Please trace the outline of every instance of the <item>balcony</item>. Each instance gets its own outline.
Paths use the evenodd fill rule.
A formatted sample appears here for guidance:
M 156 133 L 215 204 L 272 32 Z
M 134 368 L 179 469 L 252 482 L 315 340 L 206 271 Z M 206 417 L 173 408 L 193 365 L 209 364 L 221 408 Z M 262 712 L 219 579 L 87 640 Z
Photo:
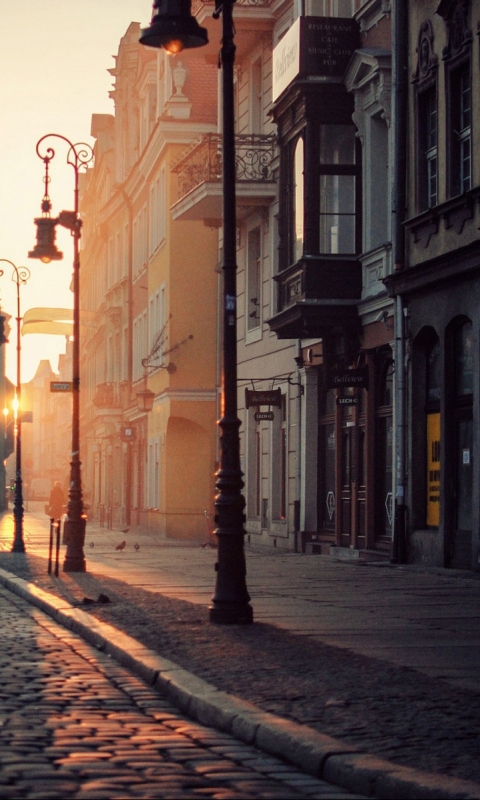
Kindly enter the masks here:
M 118 383 L 109 382 L 98 384 L 97 386 L 95 395 L 93 399 L 93 405 L 98 409 L 118 409 L 122 407 L 122 400 L 123 394 L 122 389 L 122 385 Z
M 361 298 L 362 282 L 361 264 L 357 258 L 335 255 L 306 256 L 287 269 L 278 274 L 275 279 L 278 284 L 278 313 L 268 321 L 270 328 L 277 334 L 278 338 L 313 338 L 326 336 L 332 328 L 356 329 L 358 325 L 358 316 L 357 305 Z
M 217 227 L 221 225 L 223 192 L 222 183 L 222 137 L 218 134 L 207 134 L 194 142 L 177 160 L 171 168 L 178 176 L 178 199 L 171 209 L 173 220 L 200 220 Z M 276 197 L 276 185 L 273 174 L 273 165 L 276 152 L 276 135 L 246 134 L 238 134 L 235 139 L 236 185 L 237 218 L 242 219 L 256 209 L 269 205 Z

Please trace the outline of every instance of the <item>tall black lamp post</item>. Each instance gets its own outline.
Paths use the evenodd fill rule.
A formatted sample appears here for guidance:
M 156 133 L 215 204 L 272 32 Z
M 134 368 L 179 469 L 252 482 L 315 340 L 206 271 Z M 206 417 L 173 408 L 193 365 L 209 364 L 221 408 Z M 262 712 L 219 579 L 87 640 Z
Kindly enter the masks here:
M 24 512 L 23 499 L 22 476 L 21 431 L 22 419 L 21 396 L 21 326 L 20 299 L 20 286 L 26 284 L 31 275 L 29 269 L 23 266 L 18 267 L 10 260 L 1 258 L 0 262 L 9 264 L 13 268 L 12 279 L 16 285 L 17 312 L 16 321 L 16 382 L 15 405 L 16 455 L 16 468 L 13 511 L 14 517 L 14 539 L 11 552 L 25 553 L 25 546 L 23 534 L 23 526 Z
M 79 172 L 93 160 L 93 151 L 89 144 L 83 143 L 72 144 L 66 137 L 55 133 L 44 136 L 37 142 L 36 152 L 45 164 L 45 191 L 41 206 L 42 216 L 34 220 L 37 227 L 37 241 L 33 250 L 28 253 L 30 258 L 38 258 L 45 263 L 63 258 L 63 254 L 57 250 L 55 243 L 55 228 L 57 223 L 71 231 L 74 248 L 72 289 L 74 302 L 73 313 L 72 396 L 72 439 L 70 471 L 70 481 L 64 535 L 67 546 L 63 568 L 64 572 L 84 572 L 86 568 L 84 549 L 86 522 L 83 504 L 81 478 L 80 443 L 80 427 L 79 423 L 80 411 L 80 288 L 79 279 L 80 263 L 79 246 L 82 222 L 79 216 Z M 48 192 L 50 162 L 55 157 L 55 149 L 46 145 L 46 139 L 61 139 L 68 146 L 66 162 L 74 169 L 74 211 L 61 211 L 57 219 L 51 217 L 51 204 Z
M 210 609 L 210 620 L 215 623 L 234 624 L 248 624 L 253 622 L 253 612 L 246 584 L 246 570 L 244 548 L 245 501 L 242 493 L 243 483 L 240 462 L 239 420 L 237 410 L 236 280 L 236 203 L 235 180 L 234 95 L 234 68 L 235 54 L 233 12 L 233 0 L 216 0 L 215 18 L 222 16 L 222 44 L 221 48 L 222 86 L 223 155 L 222 166 L 223 192 L 223 347 L 222 416 L 219 421 L 220 435 L 220 467 L 216 474 L 215 521 L 217 526 L 215 532 L 218 538 L 218 554 L 216 586 Z M 162 47 L 173 54 L 185 48 L 199 47 L 208 44 L 207 30 L 200 27 L 191 13 L 191 0 L 154 0 L 151 25 L 141 31 L 140 43 L 154 47 Z

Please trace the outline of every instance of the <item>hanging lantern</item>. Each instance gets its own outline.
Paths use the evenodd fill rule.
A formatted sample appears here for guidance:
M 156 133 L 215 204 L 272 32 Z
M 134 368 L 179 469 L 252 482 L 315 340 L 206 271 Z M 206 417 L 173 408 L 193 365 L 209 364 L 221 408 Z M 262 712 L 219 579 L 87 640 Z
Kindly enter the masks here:
M 179 53 L 184 49 L 200 47 L 208 44 L 208 33 L 206 28 L 202 28 L 191 13 L 191 0 L 155 0 L 153 6 L 153 13 L 151 22 L 149 27 L 141 30 L 140 43 L 149 46 L 157 48 L 163 48 L 171 54 Z
M 28 253 L 28 257 L 39 259 L 46 264 L 54 261 L 63 259 L 63 253 L 58 250 L 55 242 L 56 236 L 56 229 L 57 219 L 49 217 L 41 217 L 34 220 L 37 227 L 37 241 L 33 250 Z

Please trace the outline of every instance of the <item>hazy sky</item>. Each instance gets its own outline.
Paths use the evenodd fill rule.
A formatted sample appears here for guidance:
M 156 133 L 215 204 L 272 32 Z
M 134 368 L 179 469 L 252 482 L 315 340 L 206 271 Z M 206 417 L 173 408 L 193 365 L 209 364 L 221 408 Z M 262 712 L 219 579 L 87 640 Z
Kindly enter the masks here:
M 64 260 L 47 266 L 26 256 L 35 244 L 34 217 L 39 216 L 44 187 L 43 181 L 44 167 L 35 150 L 37 141 L 47 133 L 61 134 L 74 143 L 85 141 L 91 143 L 90 128 L 92 113 L 113 113 L 113 102 L 108 95 L 114 80 L 106 70 L 113 67 L 120 40 L 133 20 L 147 26 L 151 16 L 151 0 L 42 0 L 38 2 L 20 2 L 1 0 L 0 10 L 0 258 L 8 259 L 18 266 L 26 266 L 32 271 L 28 284 L 20 287 L 21 315 L 30 308 L 40 306 L 71 307 L 73 302 L 70 286 L 73 254 L 72 241 L 69 232 L 58 227 L 57 242 L 64 255 Z M 73 208 L 74 171 L 66 162 L 67 148 L 57 139 L 49 189 L 53 215 Z M 50 358 L 53 369 L 57 368 L 58 354 L 65 351 L 64 337 L 33 335 L 22 336 L 22 382 L 33 378 L 40 358 Z M 4 273 L 0 280 L 0 299 L 2 310 L 16 318 L 16 285 L 11 279 L 13 271 L 9 264 L 0 263 Z M 16 324 L 13 318 L 13 328 L 7 348 L 7 376 L 16 382 Z

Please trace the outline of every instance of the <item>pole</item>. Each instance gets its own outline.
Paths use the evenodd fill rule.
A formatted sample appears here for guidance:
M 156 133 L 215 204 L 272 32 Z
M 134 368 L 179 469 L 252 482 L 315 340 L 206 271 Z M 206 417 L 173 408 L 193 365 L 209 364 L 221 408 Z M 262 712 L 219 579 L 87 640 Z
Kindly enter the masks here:
M 72 144 L 65 136 L 54 133 L 43 137 L 37 142 L 36 149 L 37 154 L 45 164 L 45 175 L 46 195 L 43 202 L 48 201 L 48 212 L 51 206 L 47 191 L 49 182 L 48 171 L 49 164 L 55 155 L 53 147 L 47 147 L 45 155 L 41 154 L 41 146 L 46 139 L 57 138 L 68 144 L 67 163 L 74 169 L 74 211 L 62 211 L 54 222 L 59 224 L 71 231 L 74 246 L 73 267 L 73 336 L 72 359 L 72 440 L 70 470 L 70 480 L 66 519 L 64 526 L 64 537 L 67 547 L 63 568 L 65 572 L 86 572 L 84 549 L 86 522 L 83 507 L 80 452 L 80 245 L 81 229 L 82 223 L 79 217 L 79 173 L 81 168 L 86 167 L 93 159 L 93 151 L 90 145 L 83 143 Z
M 79 247 L 81 232 L 81 221 L 78 215 L 78 161 L 76 157 L 74 167 L 75 182 L 74 189 L 74 218 L 72 228 L 74 247 L 73 272 L 73 297 L 74 301 L 73 316 L 72 386 L 72 431 L 71 464 L 69 492 L 67 508 L 67 518 L 64 525 L 67 548 L 63 566 L 64 572 L 86 572 L 86 565 L 83 547 L 85 540 L 86 520 L 83 510 L 80 451 L 80 311 L 79 307 L 80 289 L 80 258 Z
M 239 421 L 237 411 L 236 267 L 236 211 L 235 178 L 234 95 L 234 65 L 235 55 L 233 13 L 233 0 L 226 0 L 221 7 L 223 25 L 222 34 L 221 63 L 222 67 L 223 179 L 223 377 L 222 417 L 219 421 L 220 435 L 220 468 L 216 474 L 215 521 L 217 525 L 215 532 L 218 539 L 218 561 L 216 565 L 216 586 L 210 609 L 210 621 L 215 623 L 234 624 L 248 624 L 253 622 L 253 611 L 249 603 L 250 598 L 246 585 L 246 569 L 244 547 L 245 500 L 241 492 L 243 484 L 240 460 Z
M 24 517 L 22 467 L 21 432 L 22 428 L 21 417 L 22 413 L 21 404 L 21 325 L 20 296 L 20 285 L 27 283 L 31 273 L 26 267 L 18 267 L 8 259 L 0 259 L 1 262 L 8 263 L 13 269 L 12 279 L 16 285 L 16 398 L 15 420 L 16 426 L 16 439 L 15 458 L 16 468 L 13 511 L 14 519 L 14 538 L 11 552 L 20 553 L 25 553 L 24 532 Z

